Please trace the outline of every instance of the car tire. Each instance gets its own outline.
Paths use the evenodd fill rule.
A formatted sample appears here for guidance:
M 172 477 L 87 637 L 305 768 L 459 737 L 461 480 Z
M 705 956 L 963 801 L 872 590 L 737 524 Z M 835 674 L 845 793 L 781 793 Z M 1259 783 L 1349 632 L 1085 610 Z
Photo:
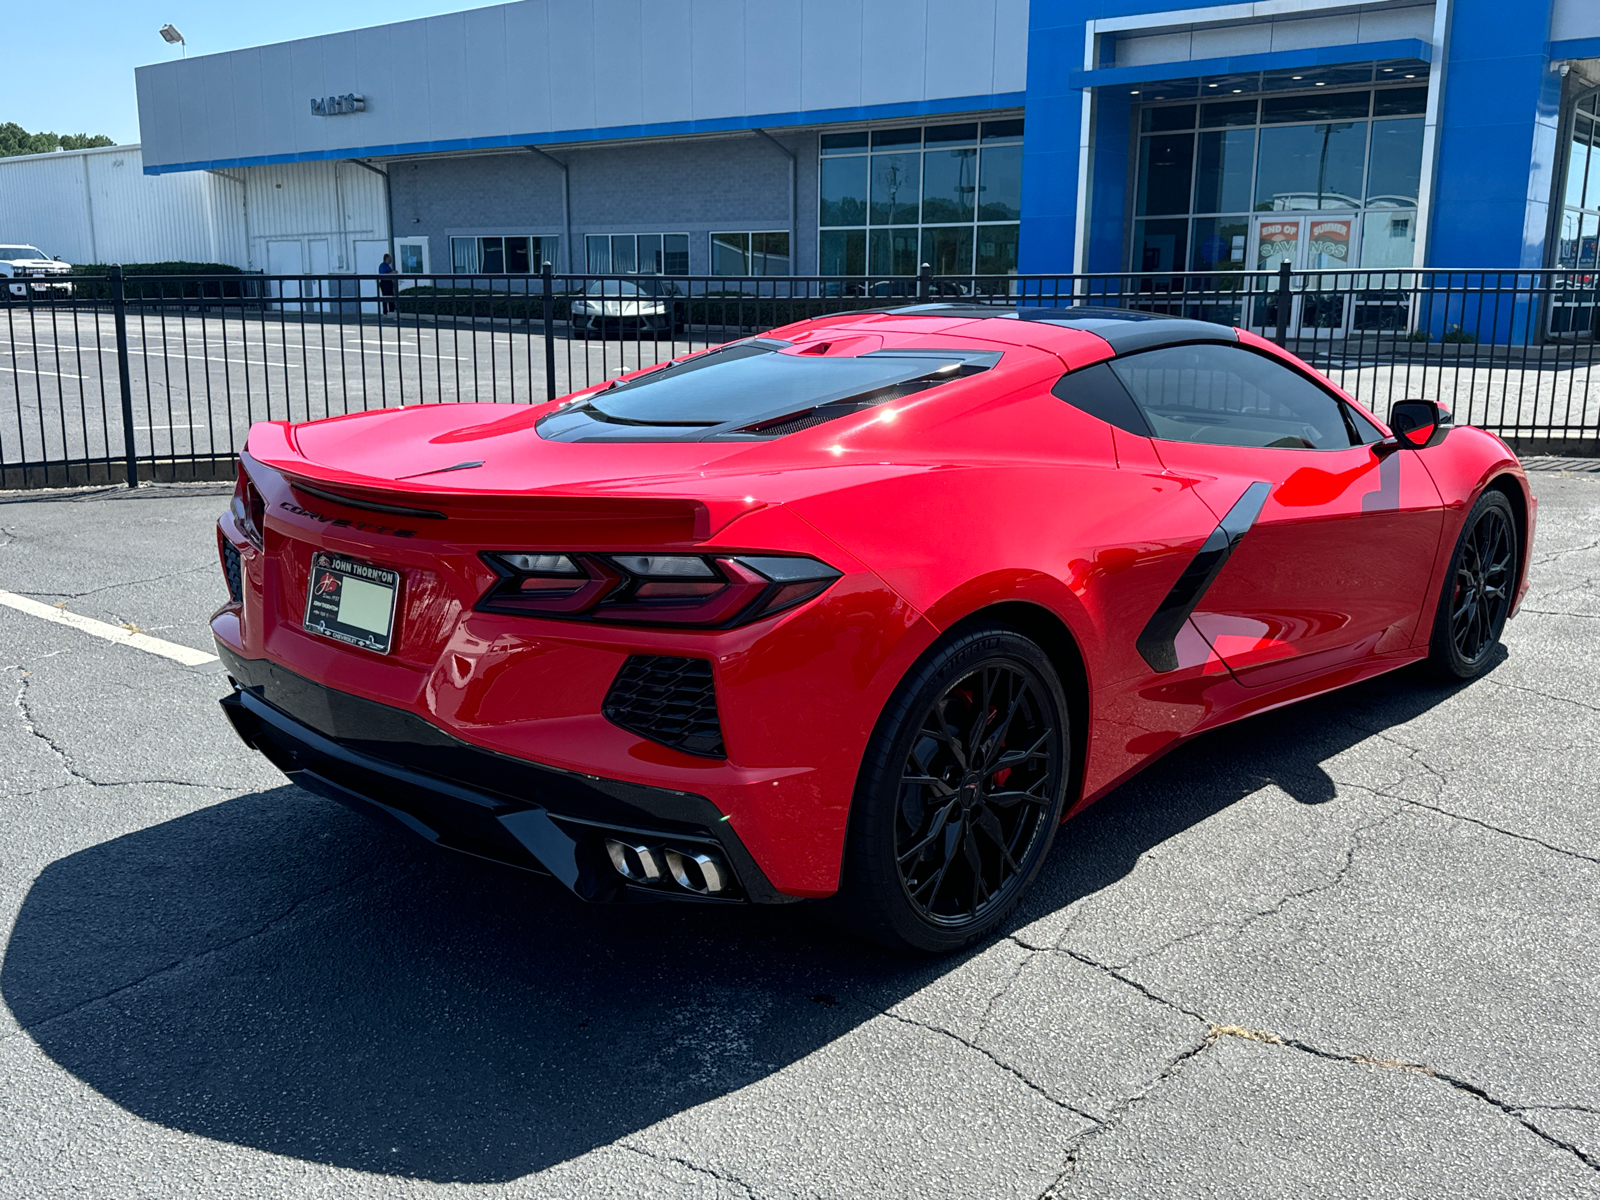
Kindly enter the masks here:
M 896 687 L 870 739 L 855 793 L 835 914 L 849 928 L 901 952 L 950 953 L 990 935 L 1007 919 L 1038 872 L 1061 822 L 1071 747 L 1066 697 L 1050 660 L 1034 642 L 1006 626 L 984 625 L 962 630 L 935 646 Z
M 1441 591 L 1430 644 L 1430 662 L 1449 679 L 1466 680 L 1480 676 L 1492 663 L 1518 583 L 1521 549 L 1514 510 L 1505 493 L 1493 488 L 1482 493 L 1468 514 L 1450 560 Z

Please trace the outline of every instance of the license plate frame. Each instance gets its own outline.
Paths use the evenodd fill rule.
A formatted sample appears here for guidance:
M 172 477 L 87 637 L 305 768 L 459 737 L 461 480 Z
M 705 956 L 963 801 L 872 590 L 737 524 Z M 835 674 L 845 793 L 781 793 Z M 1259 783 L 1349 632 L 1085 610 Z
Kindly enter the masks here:
M 309 633 L 380 654 L 388 654 L 393 648 L 395 619 L 401 582 L 400 571 L 319 549 L 312 554 L 303 627 Z

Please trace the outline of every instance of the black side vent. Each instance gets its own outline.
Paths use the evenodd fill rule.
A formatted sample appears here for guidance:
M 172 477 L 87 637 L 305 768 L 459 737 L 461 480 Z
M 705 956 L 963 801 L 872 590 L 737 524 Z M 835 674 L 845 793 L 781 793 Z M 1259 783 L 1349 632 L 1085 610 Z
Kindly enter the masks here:
M 726 757 L 718 716 L 710 661 L 696 658 L 634 655 L 627 659 L 607 694 L 602 707 L 603 715 L 611 722 L 651 740 L 689 754 L 715 758 Z
M 243 586 L 241 556 L 236 547 L 224 538 L 222 542 L 222 560 L 230 601 L 234 603 L 242 603 L 244 590 Z

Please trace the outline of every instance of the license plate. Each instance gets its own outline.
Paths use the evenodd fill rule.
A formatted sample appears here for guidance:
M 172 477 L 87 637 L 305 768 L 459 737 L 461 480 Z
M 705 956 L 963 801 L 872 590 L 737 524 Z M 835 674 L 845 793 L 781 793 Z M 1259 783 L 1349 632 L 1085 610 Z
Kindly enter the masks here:
M 310 632 L 379 653 L 388 653 L 391 646 L 394 612 L 400 577 L 397 571 L 319 551 L 313 554 L 304 627 Z

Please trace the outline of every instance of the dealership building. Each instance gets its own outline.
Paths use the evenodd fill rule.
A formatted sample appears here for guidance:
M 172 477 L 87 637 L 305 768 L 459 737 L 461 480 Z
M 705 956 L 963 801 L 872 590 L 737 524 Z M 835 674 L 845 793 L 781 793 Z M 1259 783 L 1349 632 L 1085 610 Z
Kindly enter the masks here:
M 1001 274 L 1352 266 L 1592 267 L 1600 228 L 1600 8 L 1596 0 L 1279 0 L 1181 8 L 1156 0 L 523 0 L 461 13 L 142 67 L 137 73 L 143 177 L 209 174 L 210 229 L 226 231 L 218 259 L 271 273 L 371 271 L 389 248 L 406 273 L 571 271 L 747 275 L 968 273 Z

